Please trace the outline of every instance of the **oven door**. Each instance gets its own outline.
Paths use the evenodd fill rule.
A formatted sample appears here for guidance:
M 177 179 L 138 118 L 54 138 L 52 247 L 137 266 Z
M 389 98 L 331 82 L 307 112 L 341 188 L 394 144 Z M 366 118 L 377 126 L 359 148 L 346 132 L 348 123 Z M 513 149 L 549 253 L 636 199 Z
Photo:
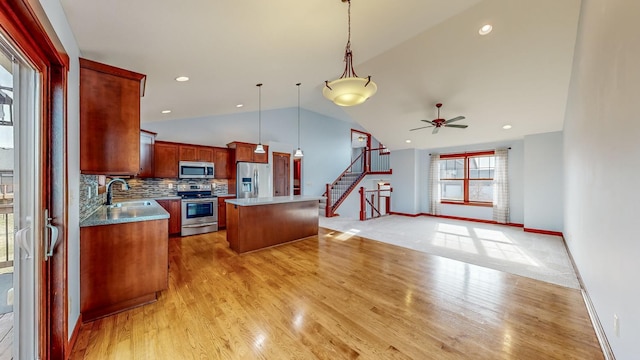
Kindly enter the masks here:
M 182 199 L 182 225 L 200 224 L 209 223 L 217 223 L 217 198 L 209 198 L 207 199 Z

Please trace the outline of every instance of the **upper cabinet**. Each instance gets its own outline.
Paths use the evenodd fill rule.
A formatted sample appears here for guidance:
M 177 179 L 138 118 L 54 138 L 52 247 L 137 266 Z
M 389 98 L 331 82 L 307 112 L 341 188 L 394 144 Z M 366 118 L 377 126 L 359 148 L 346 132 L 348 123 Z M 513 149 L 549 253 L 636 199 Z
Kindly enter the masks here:
M 83 174 L 134 175 L 140 173 L 140 98 L 143 94 L 145 75 L 80 58 L 80 169 Z
M 214 162 L 214 148 L 210 147 L 195 145 L 183 144 L 179 144 L 180 161 L 195 161 L 210 162 Z
M 221 148 L 214 148 L 214 158 L 215 168 L 214 170 L 216 179 L 227 179 L 231 178 L 232 170 L 235 175 L 235 167 L 233 170 L 231 167 L 230 154 L 229 149 Z
M 178 178 L 179 154 L 179 145 L 175 143 L 156 141 L 154 148 L 154 176 L 158 178 Z
M 235 149 L 235 158 L 233 162 L 241 161 L 261 163 L 268 163 L 268 145 L 263 145 L 266 152 L 262 154 L 258 154 L 254 152 L 257 145 L 255 144 L 239 142 L 232 142 L 226 145 L 231 149 Z
M 154 148 L 155 138 L 157 134 L 149 131 L 144 130 L 140 130 L 140 167 L 138 177 L 145 178 L 150 178 L 154 176 Z

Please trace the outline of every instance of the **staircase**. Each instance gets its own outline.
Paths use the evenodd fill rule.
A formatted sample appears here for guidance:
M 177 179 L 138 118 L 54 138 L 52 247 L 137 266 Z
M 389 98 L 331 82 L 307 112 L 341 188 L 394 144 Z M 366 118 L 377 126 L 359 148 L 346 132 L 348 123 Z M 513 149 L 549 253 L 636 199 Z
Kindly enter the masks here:
M 392 174 L 389 168 L 388 155 L 388 149 L 379 148 L 381 149 L 367 149 L 358 156 L 349 166 L 332 184 L 327 184 L 326 192 L 323 195 L 326 199 L 320 203 L 320 211 L 324 210 L 324 216 L 329 217 L 336 216 L 336 210 L 364 177 L 369 174 Z M 372 152 L 377 156 L 372 160 Z M 375 170 L 371 171 L 372 163 Z M 383 161 L 378 160 L 383 159 Z

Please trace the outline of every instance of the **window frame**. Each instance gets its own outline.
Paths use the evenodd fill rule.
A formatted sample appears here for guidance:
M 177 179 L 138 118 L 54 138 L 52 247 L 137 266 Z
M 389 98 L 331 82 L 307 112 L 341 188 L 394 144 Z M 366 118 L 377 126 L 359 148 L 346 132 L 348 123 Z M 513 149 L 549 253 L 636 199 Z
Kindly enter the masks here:
M 475 206 L 492 207 L 494 202 L 469 201 L 469 188 L 470 180 L 495 180 L 492 178 L 479 178 L 469 179 L 469 159 L 474 157 L 491 156 L 495 156 L 495 150 L 489 150 L 487 151 L 467 152 L 463 153 L 443 154 L 440 155 L 440 160 L 464 159 L 464 168 L 463 187 L 464 195 L 462 201 L 448 200 L 440 200 L 440 204 L 449 204 L 458 205 Z M 458 181 L 462 179 L 444 179 L 439 176 L 439 181 L 446 180 L 454 180 Z

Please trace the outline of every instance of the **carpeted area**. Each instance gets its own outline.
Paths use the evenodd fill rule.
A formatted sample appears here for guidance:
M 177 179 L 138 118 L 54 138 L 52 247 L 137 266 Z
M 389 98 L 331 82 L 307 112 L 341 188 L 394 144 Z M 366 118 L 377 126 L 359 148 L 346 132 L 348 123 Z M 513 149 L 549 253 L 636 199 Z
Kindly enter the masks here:
M 321 227 L 336 230 L 350 234 L 465 262 L 531 278 L 579 290 L 579 283 L 561 237 L 524 232 L 522 228 L 500 225 L 480 223 L 423 216 L 413 217 L 391 215 L 371 220 L 361 221 L 351 218 L 336 217 L 330 218 L 320 217 L 319 223 Z
M 7 273 L 5 274 L 0 274 L 0 314 L 8 313 L 13 311 L 13 306 L 7 304 L 7 294 L 9 289 L 13 288 L 13 273 Z

